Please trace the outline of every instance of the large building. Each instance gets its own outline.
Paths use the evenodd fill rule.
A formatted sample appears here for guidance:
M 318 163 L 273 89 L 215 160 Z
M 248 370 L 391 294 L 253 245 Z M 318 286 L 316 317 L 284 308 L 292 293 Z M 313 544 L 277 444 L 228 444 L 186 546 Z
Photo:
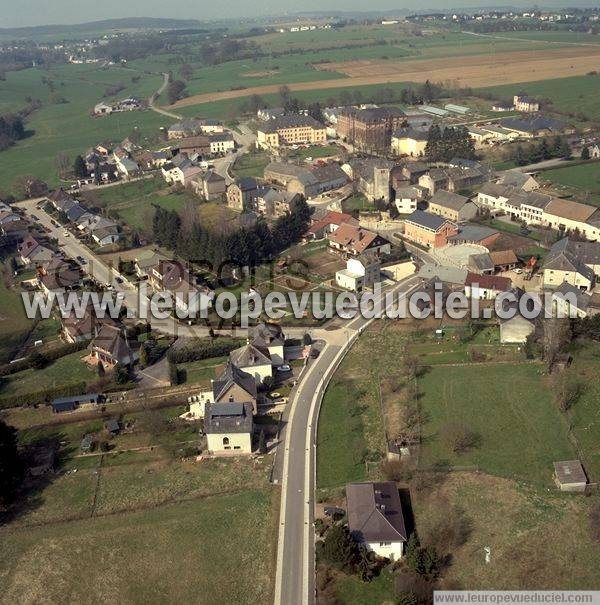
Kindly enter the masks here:
M 266 122 L 260 125 L 257 130 L 257 145 L 265 149 L 298 144 L 322 144 L 326 142 L 326 127 L 322 124 L 310 116 L 297 115 L 285 115 Z
M 405 219 L 405 230 L 404 235 L 406 239 L 413 242 L 424 246 L 437 248 L 446 245 L 450 236 L 455 235 L 458 231 L 455 225 L 450 221 L 440 216 L 419 210 L 415 210 L 412 214 Z
M 265 179 L 283 185 L 290 193 L 298 193 L 309 199 L 319 195 L 324 192 L 340 188 L 348 182 L 348 176 L 336 162 L 323 163 L 310 166 L 301 166 L 280 162 L 272 162 L 265 167 L 264 174 Z
M 517 111 L 530 113 L 534 112 L 538 112 L 540 109 L 540 103 L 538 100 L 528 96 L 525 92 L 520 92 L 514 96 L 513 103 L 514 107 Z
M 339 136 L 353 144 L 356 149 L 367 151 L 379 151 L 386 152 L 390 149 L 392 134 L 404 123 L 405 115 L 399 108 L 375 108 L 365 109 L 347 108 L 339 114 L 336 129 Z
M 425 151 L 428 139 L 428 130 L 423 128 L 412 128 L 408 127 L 399 129 L 394 132 L 391 139 L 391 150 L 393 154 L 401 156 L 421 157 L 425 155 Z
M 458 194 L 443 190 L 438 190 L 429 201 L 428 211 L 456 223 L 473 219 L 477 215 L 478 209 L 477 205 L 468 198 Z
M 542 268 L 543 274 L 543 284 L 545 288 L 554 289 L 565 283 L 584 291 L 591 291 L 595 286 L 597 278 L 600 273 L 600 244 L 592 242 L 580 242 L 565 238 L 554 244 L 546 257 Z

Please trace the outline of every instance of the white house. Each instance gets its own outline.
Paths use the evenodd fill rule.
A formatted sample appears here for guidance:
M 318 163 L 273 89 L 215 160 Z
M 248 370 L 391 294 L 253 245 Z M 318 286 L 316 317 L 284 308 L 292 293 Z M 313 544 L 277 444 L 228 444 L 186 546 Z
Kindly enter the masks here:
M 469 298 L 474 298 L 482 300 L 494 300 L 499 293 L 509 291 L 511 287 L 511 279 L 496 275 L 481 275 L 474 273 L 468 273 L 465 283 L 465 295 Z
M 356 292 L 360 292 L 365 288 L 371 288 L 376 283 L 380 281 L 380 262 L 377 256 L 372 253 L 364 253 L 356 257 L 347 259 L 346 268 L 336 272 L 336 284 L 344 289 Z
M 412 186 L 408 186 L 406 187 L 399 187 L 395 192 L 395 197 L 394 204 L 399 214 L 412 214 L 417 208 L 418 202 L 422 197 L 422 192 L 418 187 Z
M 250 454 L 252 450 L 252 432 L 253 428 L 252 403 L 227 403 L 207 404 L 204 419 L 204 428 L 207 438 L 207 450 L 213 454 Z
M 398 489 L 395 483 L 390 481 L 374 483 L 354 483 L 346 485 L 347 510 L 349 531 L 356 540 L 378 556 L 394 560 L 400 559 L 404 553 L 404 546 L 408 538 Z
M 229 356 L 232 365 L 250 375 L 255 379 L 256 384 L 260 384 L 268 377 L 272 377 L 272 362 L 268 350 L 249 343 L 244 346 L 230 352 Z
M 269 323 L 261 323 L 249 329 L 249 342 L 261 350 L 267 350 L 273 365 L 280 365 L 284 363 L 284 353 L 285 337 L 281 327 L 277 324 Z

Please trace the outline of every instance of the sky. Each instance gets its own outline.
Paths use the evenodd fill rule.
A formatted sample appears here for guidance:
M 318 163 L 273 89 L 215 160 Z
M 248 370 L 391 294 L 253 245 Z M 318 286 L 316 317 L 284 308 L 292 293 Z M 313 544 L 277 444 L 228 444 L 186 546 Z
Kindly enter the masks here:
M 0 0 L 0 27 L 15 27 L 54 24 L 68 24 L 122 17 L 147 17 L 192 18 L 202 20 L 260 15 L 281 14 L 287 11 L 334 10 L 373 10 L 442 8 L 491 6 L 515 6 L 527 8 L 537 3 L 530 0 L 457 0 L 453 2 L 446 0 L 375 0 L 367 4 L 362 0 L 304 0 L 300 3 L 295 0 L 220 0 L 216 3 L 204 0 L 48 0 Z M 539 6 L 599 6 L 600 0 L 582 0 L 578 3 L 571 0 L 538 0 Z

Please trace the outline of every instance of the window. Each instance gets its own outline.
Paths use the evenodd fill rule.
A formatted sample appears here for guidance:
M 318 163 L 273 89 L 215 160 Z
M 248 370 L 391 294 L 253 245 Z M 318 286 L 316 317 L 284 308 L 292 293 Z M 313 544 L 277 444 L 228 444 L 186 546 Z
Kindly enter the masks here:
M 229 445 L 230 441 L 228 437 L 224 437 L 223 440 L 223 445 L 225 446 Z
M 391 546 L 392 543 L 390 542 L 380 542 L 379 545 L 381 547 L 387 547 Z

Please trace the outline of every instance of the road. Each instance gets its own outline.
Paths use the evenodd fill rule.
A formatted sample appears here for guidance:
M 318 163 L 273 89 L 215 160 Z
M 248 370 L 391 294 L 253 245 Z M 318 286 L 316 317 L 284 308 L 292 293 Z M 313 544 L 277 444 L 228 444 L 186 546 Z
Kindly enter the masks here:
M 315 568 L 314 551 L 314 517 L 316 466 L 316 435 L 320 405 L 326 387 L 337 366 L 362 330 L 373 320 L 358 317 L 345 323 L 343 327 L 325 334 L 319 333 L 316 337 L 325 336 L 327 340 L 318 358 L 310 361 L 296 389 L 292 394 L 282 420 L 282 432 L 274 469 L 274 477 L 282 486 L 281 496 L 275 595 L 275 605 L 307 605 L 313 602 L 315 595 L 314 572 Z M 413 276 L 395 286 L 392 291 L 405 296 L 417 287 L 419 280 Z

